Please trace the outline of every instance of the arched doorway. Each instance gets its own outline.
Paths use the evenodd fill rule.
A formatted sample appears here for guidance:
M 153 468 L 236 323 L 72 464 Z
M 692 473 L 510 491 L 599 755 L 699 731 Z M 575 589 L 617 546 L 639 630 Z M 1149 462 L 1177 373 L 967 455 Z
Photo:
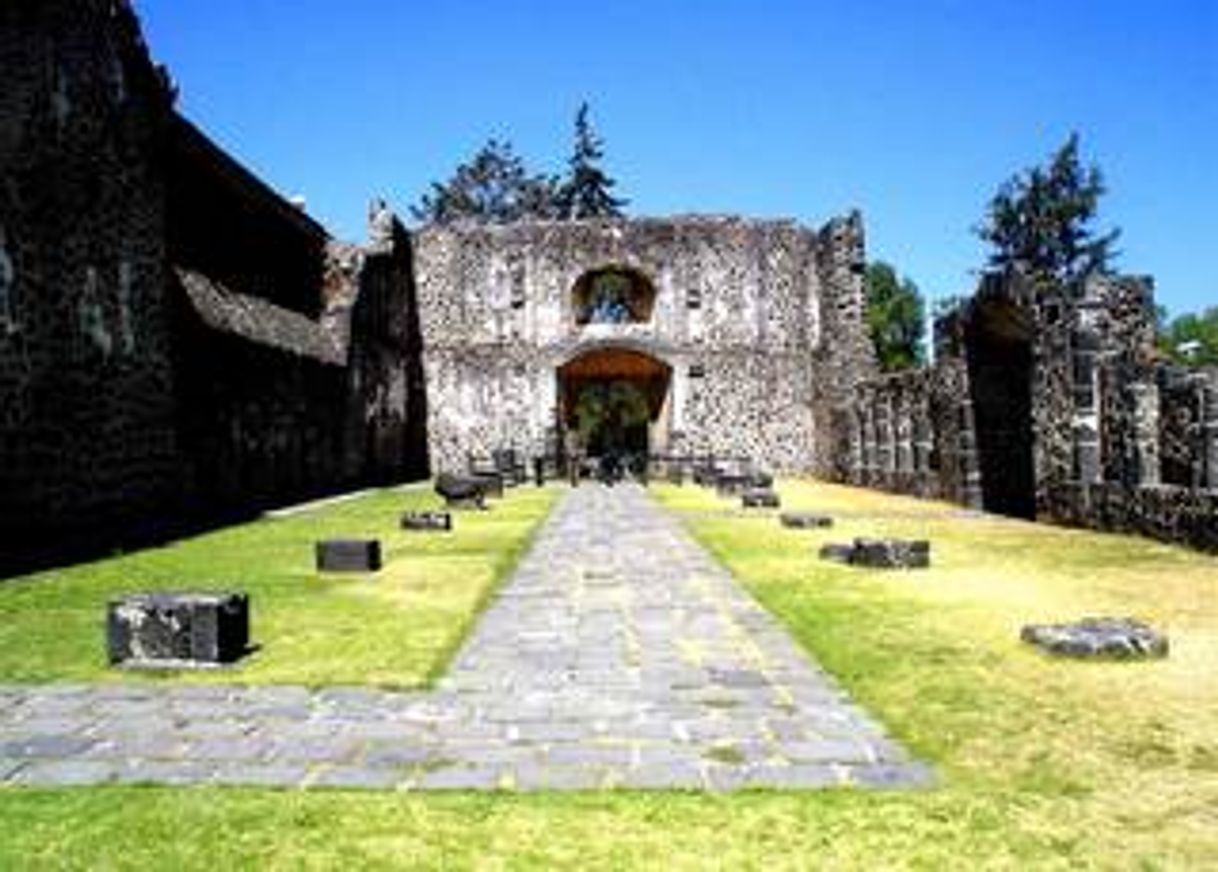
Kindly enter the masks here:
M 588 351 L 575 357 L 559 367 L 557 372 L 561 423 L 567 433 L 576 435 L 580 450 L 592 457 L 611 452 L 641 458 L 654 450 L 656 440 L 661 433 L 671 378 L 671 367 L 646 353 L 622 347 L 607 347 Z

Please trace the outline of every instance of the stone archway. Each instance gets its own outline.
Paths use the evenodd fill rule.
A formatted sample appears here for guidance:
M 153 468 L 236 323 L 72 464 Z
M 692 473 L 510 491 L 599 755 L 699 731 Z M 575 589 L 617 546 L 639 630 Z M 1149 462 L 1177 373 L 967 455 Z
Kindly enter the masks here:
M 579 449 L 594 457 L 610 451 L 641 458 L 662 448 L 667 438 L 667 426 L 672 370 L 669 365 L 645 352 L 619 346 L 606 346 L 584 351 L 557 368 L 560 423 L 565 432 L 578 434 Z

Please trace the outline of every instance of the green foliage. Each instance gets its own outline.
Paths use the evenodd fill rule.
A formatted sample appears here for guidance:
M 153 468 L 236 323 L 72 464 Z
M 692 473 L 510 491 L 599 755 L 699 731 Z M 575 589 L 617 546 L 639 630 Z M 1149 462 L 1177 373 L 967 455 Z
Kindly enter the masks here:
M 924 361 L 925 305 L 917 286 L 907 277 L 899 278 L 891 265 L 878 261 L 868 265 L 866 276 L 868 305 L 866 318 L 870 334 L 880 366 L 886 372 L 913 368 Z
M 628 201 L 613 196 L 611 190 L 617 183 L 598 166 L 604 156 L 603 141 L 594 131 L 588 117 L 587 102 L 581 104 L 576 117 L 574 147 L 566 177 L 531 172 L 509 143 L 492 138 L 467 162 L 460 164 L 449 181 L 431 183 L 431 187 L 410 210 L 413 219 L 425 224 L 445 224 L 461 221 L 488 223 L 506 223 L 529 219 L 567 220 L 619 216 Z
M 556 177 L 531 173 L 509 143 L 491 138 L 468 162 L 459 165 L 452 178 L 443 183 L 432 182 L 430 193 L 425 193 L 418 204 L 409 208 L 413 217 L 423 223 L 445 224 L 463 220 L 471 220 L 485 223 L 507 223 L 528 218 L 557 218 L 556 201 L 560 186 Z
M 1047 166 L 1034 166 L 1004 182 L 989 204 L 985 221 L 974 230 L 993 247 L 989 260 L 993 267 L 1004 268 L 1018 264 L 1029 270 L 1036 277 L 1054 282 L 1071 283 L 1093 272 L 1107 272 L 1114 253 L 1111 246 L 1120 233 L 1117 229 L 1097 235 L 1091 226 L 1096 216 L 1098 201 L 1105 191 L 1101 172 L 1095 164 L 1084 170 L 1078 158 L 1078 134 L 1071 134 L 1065 144 L 1051 157 Z
M 604 156 L 603 141 L 594 131 L 588 117 L 588 104 L 583 102 L 576 115 L 574 148 L 569 163 L 568 177 L 559 190 L 556 205 L 558 214 L 565 219 L 578 219 L 620 216 L 622 207 L 629 201 L 614 197 L 610 191 L 617 184 L 598 165 Z
M 1159 348 L 1171 359 L 1181 363 L 1200 365 L 1218 365 L 1218 307 L 1209 307 L 1198 313 L 1184 314 L 1163 325 L 1164 318 L 1160 316 Z

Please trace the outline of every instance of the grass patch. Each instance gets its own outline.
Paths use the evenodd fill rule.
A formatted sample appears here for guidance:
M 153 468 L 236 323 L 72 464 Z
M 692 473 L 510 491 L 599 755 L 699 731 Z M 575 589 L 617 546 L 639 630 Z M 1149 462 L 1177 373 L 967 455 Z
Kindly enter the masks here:
M 438 499 L 428 488 L 382 491 L 286 517 L 267 518 L 156 548 L 76 566 L 0 581 L 0 682 L 174 680 L 263 684 L 370 684 L 395 687 L 423 687 L 441 674 L 500 580 L 510 571 L 559 492 L 555 489 L 517 488 L 487 511 L 458 513 L 453 533 L 406 532 L 397 527 L 402 511 L 435 507 Z M 105 663 L 103 610 L 112 596 L 146 589 L 194 590 L 239 589 L 251 594 L 251 638 L 262 648 L 230 669 L 209 672 L 135 673 L 112 670 Z M 384 569 L 372 575 L 320 574 L 315 571 L 313 544 L 318 538 L 378 537 L 382 544 Z
M 654 490 L 853 695 L 939 771 L 937 788 L 911 792 L 831 790 L 812 792 L 530 794 L 423 794 L 113 787 L 72 790 L 0 790 L 0 868 L 44 865 L 71 868 L 467 868 L 696 869 L 917 868 L 1207 868 L 1218 855 L 1218 561 L 1150 541 L 963 515 L 949 506 L 803 482 L 780 482 L 785 507 L 828 511 L 840 519 L 833 530 L 786 531 L 773 516 L 725 515 L 725 503 L 701 489 L 658 486 Z M 1171 657 L 1150 663 L 1085 663 L 1049 659 L 1017 641 L 1020 624 L 1102 613 L 1129 614 L 1148 620 L 1172 635 Z M 866 534 L 923 535 L 932 539 L 932 570 L 912 572 L 866 571 L 816 560 L 818 545 Z

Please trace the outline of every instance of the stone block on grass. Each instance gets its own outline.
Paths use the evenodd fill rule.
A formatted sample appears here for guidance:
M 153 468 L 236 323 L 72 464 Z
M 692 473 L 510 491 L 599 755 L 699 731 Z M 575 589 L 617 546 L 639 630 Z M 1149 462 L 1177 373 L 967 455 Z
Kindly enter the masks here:
M 249 651 L 249 598 L 243 593 L 142 592 L 110 600 L 107 609 L 107 648 L 110 664 L 129 666 L 168 666 L 188 668 L 192 665 L 214 665 L 234 662 Z
M 376 572 L 382 567 L 380 541 L 373 539 L 337 539 L 317 541 L 315 546 L 317 570 L 321 572 Z
M 822 546 L 818 553 L 821 558 L 851 565 L 873 568 L 927 568 L 930 564 L 930 542 L 925 540 L 881 539 L 856 538 L 852 544 L 833 543 Z
M 1020 632 L 1021 639 L 1053 655 L 1081 658 L 1138 659 L 1166 657 L 1169 647 L 1167 637 L 1147 625 L 1131 618 L 1090 617 L 1071 623 L 1044 625 L 1025 625 Z
M 742 493 L 741 498 L 742 508 L 777 508 L 781 505 L 778 494 L 772 490 L 764 488 L 750 488 Z
M 833 518 L 826 515 L 807 512 L 783 512 L 779 519 L 782 526 L 795 529 L 804 529 L 827 528 L 833 526 Z
M 422 511 L 408 511 L 401 516 L 400 523 L 401 528 L 405 530 L 426 531 L 452 531 L 452 515 L 448 512 Z

